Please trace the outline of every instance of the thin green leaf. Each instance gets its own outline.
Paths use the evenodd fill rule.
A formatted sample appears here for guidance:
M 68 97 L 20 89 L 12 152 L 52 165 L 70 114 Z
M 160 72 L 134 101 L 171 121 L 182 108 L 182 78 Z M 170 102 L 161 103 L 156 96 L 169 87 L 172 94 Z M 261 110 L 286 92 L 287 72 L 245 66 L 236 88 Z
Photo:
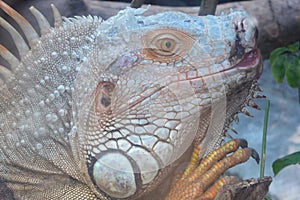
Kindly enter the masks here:
M 294 53 L 299 50 L 300 45 L 299 41 L 297 42 L 293 43 L 295 44 L 288 45 L 288 49 L 293 53 Z
M 276 176 L 279 172 L 280 171 L 284 168 L 290 165 L 299 164 L 300 164 L 300 151 L 288 155 L 282 158 L 275 160 L 272 165 L 274 176 Z
M 272 68 L 272 73 L 274 78 L 276 82 L 281 83 L 282 83 L 283 80 L 285 75 L 286 69 L 286 65 L 287 55 L 282 55 L 275 57 L 272 64 L 271 62 Z
M 273 65 L 274 62 L 276 58 L 277 58 L 282 55 L 286 53 L 289 53 L 290 51 L 288 48 L 284 47 L 280 48 L 278 48 L 272 51 L 269 58 L 272 65 Z
M 300 88 L 300 57 L 295 57 L 289 62 L 288 67 L 286 71 L 286 75 L 287 81 L 290 86 L 294 88 Z

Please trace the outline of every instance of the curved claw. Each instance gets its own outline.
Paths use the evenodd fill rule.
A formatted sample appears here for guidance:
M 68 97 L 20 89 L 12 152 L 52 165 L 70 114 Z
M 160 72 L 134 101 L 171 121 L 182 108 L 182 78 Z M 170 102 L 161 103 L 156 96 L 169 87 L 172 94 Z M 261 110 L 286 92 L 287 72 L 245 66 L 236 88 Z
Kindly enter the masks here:
M 260 161 L 260 157 L 258 153 L 255 149 L 249 148 L 252 152 L 251 151 L 251 156 L 257 163 L 258 165 Z
M 240 147 L 243 148 L 244 148 L 248 147 L 248 142 L 244 139 L 239 139 L 240 143 Z

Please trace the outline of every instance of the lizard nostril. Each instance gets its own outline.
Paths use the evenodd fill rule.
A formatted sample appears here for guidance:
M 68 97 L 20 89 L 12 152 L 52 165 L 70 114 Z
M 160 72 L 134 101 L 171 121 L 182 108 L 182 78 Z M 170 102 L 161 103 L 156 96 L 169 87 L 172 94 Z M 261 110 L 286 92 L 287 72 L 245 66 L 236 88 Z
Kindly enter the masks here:
M 244 20 L 246 19 L 242 19 L 240 26 L 241 24 L 241 31 L 245 31 L 244 26 Z

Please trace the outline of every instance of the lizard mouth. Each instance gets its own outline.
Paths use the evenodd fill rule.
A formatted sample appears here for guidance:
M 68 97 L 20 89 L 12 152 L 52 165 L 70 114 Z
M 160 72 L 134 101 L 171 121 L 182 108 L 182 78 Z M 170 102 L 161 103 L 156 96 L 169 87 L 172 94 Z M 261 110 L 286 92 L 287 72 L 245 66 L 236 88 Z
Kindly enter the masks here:
M 248 68 L 255 67 L 260 63 L 261 59 L 261 57 L 260 52 L 258 48 L 256 48 L 245 54 L 244 55 L 240 62 L 236 64 L 233 68 Z
M 242 70 L 251 69 L 257 69 L 257 74 L 256 78 L 258 79 L 260 76 L 262 72 L 262 59 L 260 51 L 258 48 L 255 48 L 253 49 L 247 53 L 245 53 L 240 61 L 236 64 L 230 68 L 223 71 L 235 70 L 238 69 Z

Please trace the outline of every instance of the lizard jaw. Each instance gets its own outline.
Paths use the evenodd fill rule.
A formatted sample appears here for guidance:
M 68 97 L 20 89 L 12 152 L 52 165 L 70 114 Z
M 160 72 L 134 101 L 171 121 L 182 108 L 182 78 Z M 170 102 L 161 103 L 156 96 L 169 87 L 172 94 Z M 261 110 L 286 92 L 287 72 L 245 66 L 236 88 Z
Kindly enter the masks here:
M 262 64 L 262 59 L 260 51 L 258 48 L 255 48 L 253 49 L 247 53 L 245 53 L 240 61 L 236 64 L 230 68 L 222 71 L 228 71 L 234 69 L 240 69 L 242 70 L 248 68 L 253 68 L 257 67 L 258 68 L 258 72 L 256 76 L 256 78 L 257 80 L 260 76 L 262 72 L 262 67 L 261 62 Z
M 256 48 L 247 53 L 245 53 L 242 59 L 239 63 L 234 66 L 235 67 L 249 67 L 256 66 L 260 60 L 260 53 L 259 49 Z
M 258 79 L 262 73 L 262 59 L 260 51 L 258 48 L 256 48 L 247 53 L 245 53 L 242 59 L 239 63 L 234 66 L 236 68 L 249 68 L 258 67 L 258 72 L 256 78 Z

